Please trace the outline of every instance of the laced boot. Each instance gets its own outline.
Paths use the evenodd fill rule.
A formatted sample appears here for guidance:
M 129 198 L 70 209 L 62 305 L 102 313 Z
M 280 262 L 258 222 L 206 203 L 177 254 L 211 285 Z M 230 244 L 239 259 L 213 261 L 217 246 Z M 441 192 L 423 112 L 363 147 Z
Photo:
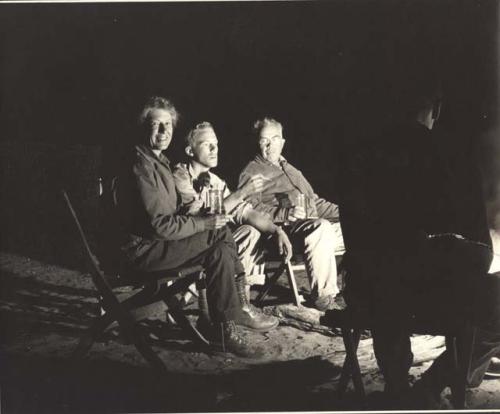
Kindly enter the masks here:
M 242 306 L 242 311 L 240 316 L 234 321 L 239 325 L 251 330 L 259 332 L 266 332 L 271 330 L 278 326 L 279 322 L 278 318 L 271 315 L 265 315 L 262 311 L 251 304 L 246 292 L 246 280 L 244 276 L 239 276 L 235 282 L 238 296 Z
M 220 345 L 223 352 L 230 352 L 237 356 L 249 358 L 260 358 L 264 356 L 265 352 L 262 347 L 251 345 L 238 329 L 234 321 L 227 321 L 220 324 L 221 333 L 219 334 L 220 338 Z

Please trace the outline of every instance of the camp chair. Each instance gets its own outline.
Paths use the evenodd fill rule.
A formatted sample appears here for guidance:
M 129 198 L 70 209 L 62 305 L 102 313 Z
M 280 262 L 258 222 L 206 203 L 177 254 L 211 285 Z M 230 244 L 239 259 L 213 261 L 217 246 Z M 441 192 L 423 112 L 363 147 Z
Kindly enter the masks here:
M 462 409 L 465 405 L 465 395 L 467 379 L 470 368 L 475 332 L 472 321 L 472 314 L 462 317 L 450 312 L 449 316 L 435 315 L 431 318 L 421 318 L 417 315 L 400 321 L 411 333 L 432 335 L 445 337 L 446 348 L 453 358 L 454 381 L 451 385 L 453 408 Z M 348 308 L 343 310 L 333 310 L 327 311 L 322 319 L 321 323 L 331 327 L 341 329 L 346 354 L 337 391 L 340 398 L 344 396 L 348 383 L 352 379 L 355 393 L 362 402 L 365 398 L 365 394 L 360 367 L 357 356 L 357 351 L 362 332 L 373 328 L 375 323 L 370 315 L 353 311 Z
M 145 317 L 144 310 L 148 305 L 163 301 L 168 307 L 167 313 L 175 320 L 175 322 L 191 335 L 193 339 L 204 345 L 210 344 L 182 312 L 182 303 L 174 295 L 187 291 L 192 284 L 196 282 L 199 287 L 203 287 L 204 275 L 202 267 L 198 266 L 174 269 L 166 271 L 142 273 L 132 272 L 128 275 L 106 274 L 102 271 L 99 261 L 92 251 L 79 219 L 67 193 L 63 190 L 63 197 L 77 230 L 93 283 L 97 290 L 102 311 L 101 315 L 94 317 L 91 327 L 85 332 L 73 354 L 74 358 L 80 358 L 86 355 L 94 343 L 113 323 L 117 322 L 120 332 L 126 341 L 134 344 L 139 352 L 153 368 L 159 371 L 166 371 L 164 363 L 152 349 L 143 336 L 138 322 Z M 115 289 L 121 286 L 132 286 L 140 288 L 138 292 L 123 300 L 119 299 Z M 143 281 L 139 286 L 136 281 Z
M 305 300 L 303 296 L 299 294 L 295 276 L 295 271 L 305 271 L 304 257 L 300 254 L 294 254 L 292 258 L 289 262 L 285 262 L 282 258 L 270 256 L 266 262 L 265 267 L 270 273 L 264 286 L 255 300 L 259 303 L 265 300 L 270 291 L 274 286 L 282 275 L 286 274 L 291 291 L 293 295 L 293 302 L 296 306 L 300 306 Z M 337 266 L 340 271 L 339 264 L 342 256 L 336 256 Z
M 257 303 L 263 302 L 280 277 L 284 274 L 286 274 L 291 291 L 293 295 L 293 303 L 299 307 L 304 300 L 303 296 L 299 294 L 295 276 L 295 270 L 303 269 L 304 267 L 302 257 L 295 254 L 291 261 L 286 261 L 279 257 L 269 257 L 265 265 L 266 270 L 270 273 L 266 280 L 266 282 L 256 299 Z

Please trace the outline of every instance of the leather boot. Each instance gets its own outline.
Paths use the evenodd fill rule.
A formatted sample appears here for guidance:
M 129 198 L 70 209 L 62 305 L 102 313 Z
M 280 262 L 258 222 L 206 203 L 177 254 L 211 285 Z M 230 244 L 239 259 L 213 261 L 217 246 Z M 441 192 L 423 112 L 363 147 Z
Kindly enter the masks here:
M 223 352 L 229 352 L 241 357 L 254 358 L 260 358 L 264 356 L 265 352 L 262 347 L 251 345 L 238 329 L 234 321 L 227 321 L 220 324 L 220 345 Z
M 239 325 L 251 330 L 261 332 L 266 332 L 271 330 L 278 326 L 279 322 L 278 318 L 271 315 L 266 315 L 250 303 L 246 293 L 246 279 L 243 275 L 236 278 L 235 282 L 238 296 L 242 305 L 242 311 L 240 316 L 234 321 Z

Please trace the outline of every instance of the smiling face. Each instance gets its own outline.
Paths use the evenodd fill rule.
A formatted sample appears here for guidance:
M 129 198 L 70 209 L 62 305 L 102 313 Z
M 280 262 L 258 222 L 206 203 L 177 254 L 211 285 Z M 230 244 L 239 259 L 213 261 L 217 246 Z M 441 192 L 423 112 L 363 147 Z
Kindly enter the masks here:
M 280 125 L 274 124 L 267 124 L 260 130 L 259 137 L 259 145 L 261 154 L 263 158 L 272 163 L 277 164 L 279 161 L 285 142 L 282 136 L 282 129 Z
M 207 170 L 216 167 L 218 163 L 218 140 L 213 128 L 207 128 L 197 133 L 194 143 L 187 148 L 188 155 L 192 157 L 192 161 Z
M 146 132 L 149 144 L 153 151 L 162 151 L 167 149 L 172 139 L 173 127 L 173 121 L 171 113 L 164 109 L 155 108 L 150 111 L 145 122 Z

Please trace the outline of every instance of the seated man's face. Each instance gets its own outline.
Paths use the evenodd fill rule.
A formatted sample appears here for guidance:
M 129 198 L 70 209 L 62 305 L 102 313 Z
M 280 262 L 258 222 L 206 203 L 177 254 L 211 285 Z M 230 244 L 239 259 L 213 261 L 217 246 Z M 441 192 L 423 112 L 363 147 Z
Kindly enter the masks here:
M 279 125 L 270 124 L 262 128 L 259 135 L 259 145 L 262 157 L 268 161 L 272 163 L 278 163 L 284 146 L 285 141 L 282 136 L 282 129 Z
M 172 116 L 169 111 L 162 109 L 153 109 L 149 114 L 148 118 L 145 125 L 146 129 L 146 133 L 149 140 L 150 145 L 153 150 L 166 150 L 171 142 L 173 130 Z
M 215 133 L 212 129 L 206 129 L 198 134 L 195 141 L 194 145 L 192 148 L 192 157 L 194 161 L 203 166 L 208 168 L 212 168 L 217 166 L 218 162 L 218 141 L 217 137 Z

